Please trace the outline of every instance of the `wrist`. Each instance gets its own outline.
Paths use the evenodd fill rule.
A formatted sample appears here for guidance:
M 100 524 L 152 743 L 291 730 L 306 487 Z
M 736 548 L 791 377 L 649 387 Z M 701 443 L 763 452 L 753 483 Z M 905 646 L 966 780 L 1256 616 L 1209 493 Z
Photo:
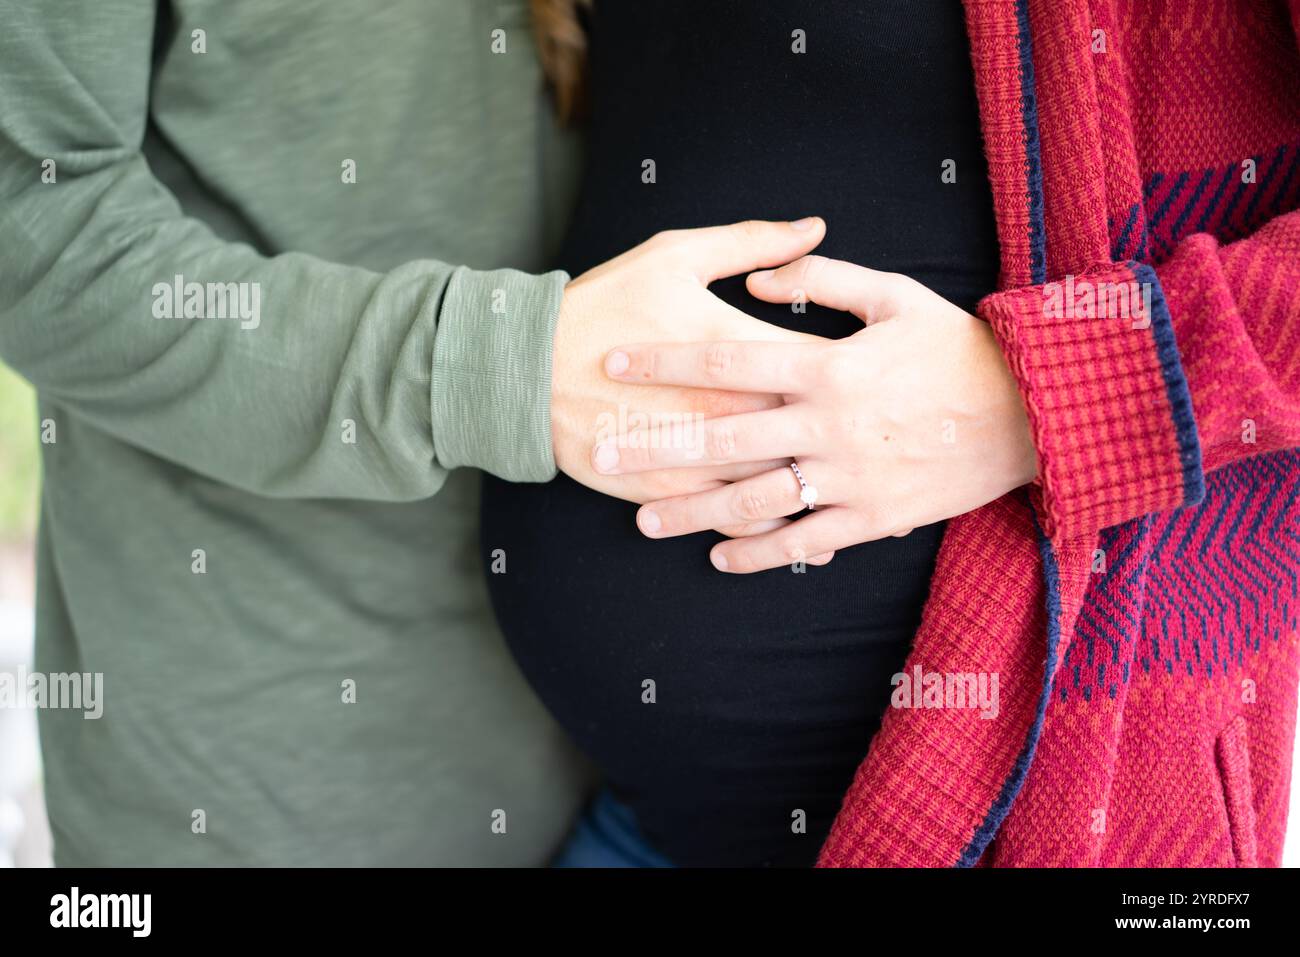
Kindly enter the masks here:
M 997 434 L 1004 454 L 1000 457 L 1005 464 L 1007 491 L 1037 481 L 1039 473 L 1039 462 L 1028 411 L 1019 383 L 990 325 L 971 315 L 971 327 L 975 329 L 980 342 L 981 365 L 985 371 L 994 419 L 998 423 Z

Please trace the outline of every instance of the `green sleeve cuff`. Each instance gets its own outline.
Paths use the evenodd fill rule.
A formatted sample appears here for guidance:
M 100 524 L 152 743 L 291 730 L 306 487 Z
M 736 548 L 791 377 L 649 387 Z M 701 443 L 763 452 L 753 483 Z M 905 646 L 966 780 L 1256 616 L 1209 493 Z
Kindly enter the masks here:
M 563 290 L 570 277 L 559 270 L 538 276 L 509 269 L 482 271 L 459 268 L 450 277 L 441 305 L 433 355 L 431 405 L 435 457 L 443 468 L 476 467 L 511 482 L 545 482 L 555 476 L 550 417 L 553 337 Z

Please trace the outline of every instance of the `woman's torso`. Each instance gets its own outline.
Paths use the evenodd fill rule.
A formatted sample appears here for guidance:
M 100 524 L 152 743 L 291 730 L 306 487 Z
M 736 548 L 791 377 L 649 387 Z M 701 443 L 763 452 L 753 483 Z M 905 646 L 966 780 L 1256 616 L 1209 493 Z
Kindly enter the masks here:
M 636 532 L 633 505 L 596 494 L 562 476 L 545 486 L 522 486 L 486 479 L 482 521 L 484 550 L 505 549 L 506 572 L 489 576 L 497 615 L 522 670 L 567 731 L 595 759 L 656 847 L 679 864 L 811 864 L 888 700 L 891 676 L 900 669 L 919 619 L 942 532 L 940 525 L 840 551 L 829 566 L 728 577 L 713 570 L 707 558 L 715 533 L 651 542 Z M 967 309 L 995 286 L 997 250 L 961 7 L 945 0 L 927 0 L 901 8 L 844 1 L 757 4 L 743 0 L 670 0 L 662 3 L 598 0 L 592 23 L 593 111 L 583 192 L 559 265 L 576 275 L 658 232 L 753 218 L 785 219 L 820 214 L 829 224 L 821 254 L 910 275 Z M 715 294 L 764 321 L 836 338 L 860 329 L 857 319 L 809 305 L 805 314 L 749 298 L 741 276 L 713 284 Z M 643 181 L 644 160 L 654 161 L 654 182 Z

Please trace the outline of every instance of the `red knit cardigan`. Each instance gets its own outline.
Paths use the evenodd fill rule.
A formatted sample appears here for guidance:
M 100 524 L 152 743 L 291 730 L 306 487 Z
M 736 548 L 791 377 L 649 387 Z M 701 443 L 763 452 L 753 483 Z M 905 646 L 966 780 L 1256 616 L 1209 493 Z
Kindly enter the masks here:
M 1019 380 L 1039 454 L 1042 475 L 1034 486 L 950 521 L 907 670 L 999 674 L 1000 712 L 990 721 L 973 709 L 889 709 L 819 857 L 821 866 L 1082 865 L 1231 866 L 1278 865 L 1284 836 L 1297 699 L 1297 584 L 1300 579 L 1300 136 L 1300 0 L 965 0 L 966 15 L 1001 249 L 1002 289 L 980 304 Z M 1140 284 L 1152 294 L 1145 320 L 1118 319 L 1120 308 L 1045 309 L 1069 276 L 1103 291 Z

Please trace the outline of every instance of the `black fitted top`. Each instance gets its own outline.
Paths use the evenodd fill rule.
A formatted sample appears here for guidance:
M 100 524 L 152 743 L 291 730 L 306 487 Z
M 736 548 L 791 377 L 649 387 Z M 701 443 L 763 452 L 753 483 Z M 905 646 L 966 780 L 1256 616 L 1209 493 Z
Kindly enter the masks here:
M 708 564 L 715 533 L 652 542 L 637 533 L 634 505 L 596 494 L 562 476 L 545 486 L 485 482 L 482 519 L 484 553 L 505 549 L 506 573 L 489 575 L 493 603 L 509 644 L 531 685 L 574 740 L 594 759 L 656 848 L 679 865 L 811 865 L 888 702 L 891 676 L 900 670 L 920 617 L 942 531 L 941 525 L 840 551 L 830 565 L 798 574 L 788 567 L 743 577 L 718 573 Z M 968 310 L 996 284 L 997 248 L 961 5 L 950 0 L 919 0 L 901 5 L 842 0 L 758 3 L 751 0 L 598 0 L 591 24 L 593 101 L 584 189 L 559 265 L 576 275 L 662 230 L 761 218 L 825 217 L 829 231 L 819 253 L 910 275 Z M 836 338 L 862 328 L 854 318 L 810 305 L 805 316 L 750 298 L 739 276 L 711 287 L 724 300 L 768 322 Z M 642 183 L 643 159 L 656 163 L 655 183 Z M 944 161 L 955 161 L 956 183 L 943 182 Z M 807 52 L 794 52 L 796 30 L 802 30 Z

